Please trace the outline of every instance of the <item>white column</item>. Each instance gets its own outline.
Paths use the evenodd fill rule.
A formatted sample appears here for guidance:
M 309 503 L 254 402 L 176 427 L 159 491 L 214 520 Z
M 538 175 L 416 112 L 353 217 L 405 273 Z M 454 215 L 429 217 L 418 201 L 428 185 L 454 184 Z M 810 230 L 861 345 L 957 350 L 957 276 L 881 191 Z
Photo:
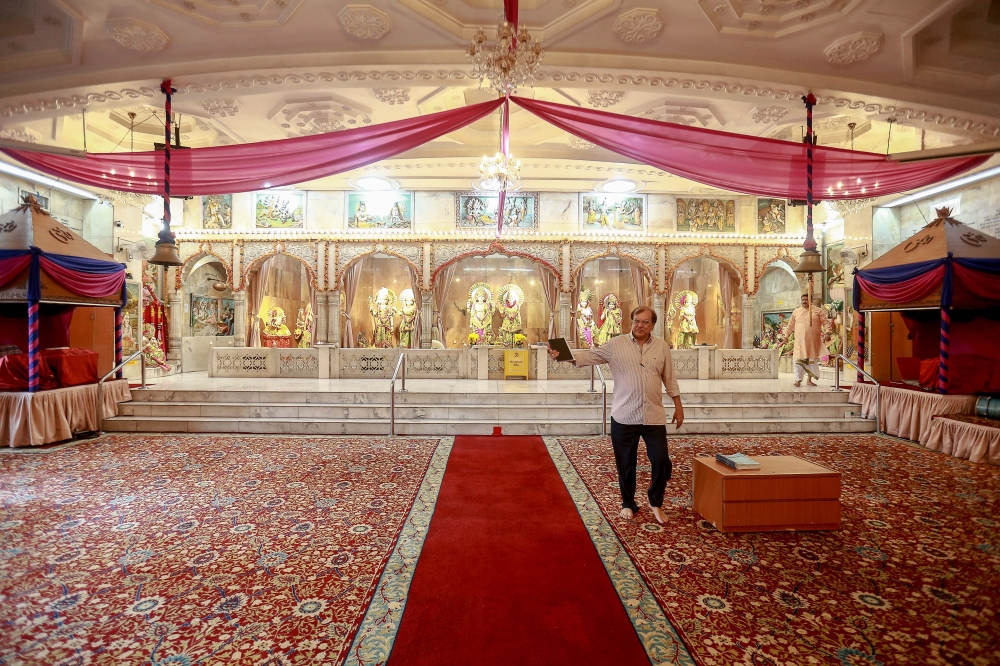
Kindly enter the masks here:
M 242 248 L 240 244 L 233 240 L 232 247 L 232 260 L 233 262 L 231 279 L 233 289 L 238 289 L 242 275 L 241 268 L 241 256 Z
M 652 336 L 659 338 L 663 338 L 664 324 L 665 315 L 664 308 L 664 294 L 654 292 L 652 299 L 652 306 L 656 314 L 656 323 L 654 326 Z
M 328 335 L 328 322 L 327 311 L 328 307 L 327 298 L 327 292 L 319 292 L 316 299 L 317 305 L 317 311 L 314 315 L 316 323 L 316 336 L 313 344 L 326 344 Z
M 744 293 L 742 305 L 742 347 L 745 349 L 753 348 L 753 344 L 754 336 L 759 334 L 758 328 L 759 322 L 755 321 L 754 310 L 755 294 L 748 295 Z
M 244 347 L 246 343 L 246 325 L 247 321 L 246 310 L 246 291 L 238 291 L 233 294 L 234 298 L 234 341 L 233 346 L 238 347 Z
M 432 335 L 434 322 L 433 317 L 433 292 L 429 291 L 420 291 L 421 302 L 420 319 L 420 338 L 419 342 L 420 348 L 429 349 L 431 346 Z
M 326 293 L 327 303 L 327 343 L 336 347 L 340 347 L 340 308 L 341 296 L 340 291 L 332 291 Z
M 571 337 L 570 330 L 572 305 L 571 300 L 572 295 L 567 292 L 560 292 L 559 299 L 559 317 L 558 326 L 559 336 L 567 339 Z
M 170 311 L 168 337 L 169 335 L 169 348 L 168 359 L 175 361 L 179 360 L 181 355 L 182 333 L 182 323 L 185 315 L 181 300 L 181 294 L 174 290 L 169 296 Z

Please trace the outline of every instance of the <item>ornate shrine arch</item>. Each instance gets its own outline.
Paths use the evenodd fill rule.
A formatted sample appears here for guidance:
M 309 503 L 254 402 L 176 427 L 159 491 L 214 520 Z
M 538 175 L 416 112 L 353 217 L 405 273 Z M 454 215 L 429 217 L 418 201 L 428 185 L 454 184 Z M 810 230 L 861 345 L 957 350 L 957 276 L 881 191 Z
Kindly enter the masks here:
M 570 290 L 574 289 L 578 283 L 580 274 L 588 263 L 593 260 L 603 258 L 622 258 L 636 263 L 644 270 L 646 278 L 649 280 L 651 293 L 656 293 L 656 269 L 655 248 L 649 245 L 648 252 L 637 251 L 634 247 L 626 246 L 624 252 L 618 243 L 610 243 L 604 248 L 574 246 L 571 252 L 571 271 Z
M 714 251 L 712 246 L 705 244 L 700 247 L 698 252 L 693 252 L 685 254 L 673 255 L 669 256 L 669 267 L 665 272 L 665 280 L 666 292 L 669 293 L 674 274 L 678 267 L 689 260 L 704 257 L 712 259 L 717 262 L 724 265 L 738 276 L 740 280 L 740 289 L 746 284 L 746 276 L 743 267 L 739 266 L 730 258 L 722 256 Z
M 760 282 L 767 269 L 779 263 L 781 268 L 786 268 L 791 272 L 799 263 L 797 259 L 792 256 L 788 248 L 783 246 L 777 247 L 760 247 L 756 248 L 757 256 L 756 269 L 754 279 L 754 294 L 760 287 Z
M 309 260 L 301 256 L 297 253 L 286 251 L 285 243 L 281 242 L 274 243 L 274 251 L 256 256 L 249 264 L 245 265 L 241 271 L 240 290 L 244 290 L 249 282 L 249 276 L 259 269 L 262 264 L 269 258 L 279 255 L 283 255 L 288 256 L 296 260 L 304 266 L 309 276 L 310 284 L 314 290 L 318 290 L 318 282 L 315 268 L 310 264 Z
M 226 245 L 230 255 L 228 259 L 213 248 L 211 242 L 200 242 L 195 249 L 192 243 L 182 243 L 180 253 L 183 258 L 183 264 L 174 271 L 174 282 L 175 290 L 180 291 L 190 274 L 201 259 L 210 256 L 218 260 L 226 270 L 226 281 L 231 290 L 236 290 L 233 281 L 231 246 Z
M 486 247 L 469 243 L 455 244 L 447 248 L 452 252 L 440 253 L 446 255 L 441 262 L 433 265 L 430 288 L 434 288 L 438 274 L 445 268 L 466 258 L 479 256 L 483 257 L 496 254 L 527 259 L 543 266 L 555 276 L 562 289 L 562 278 L 560 270 L 549 260 L 555 257 L 545 257 L 533 247 L 519 247 L 513 243 L 509 248 L 502 241 L 494 240 Z M 439 257 L 438 253 L 443 248 L 439 248 L 435 253 L 435 260 Z M 558 251 L 558 247 L 552 249 L 553 254 Z
M 346 247 L 342 244 L 338 245 L 335 280 L 330 280 L 330 284 L 335 284 L 339 290 L 343 287 L 342 283 L 345 273 L 358 262 L 371 255 L 383 255 L 398 258 L 405 262 L 419 276 L 423 275 L 420 263 L 422 251 L 421 247 L 406 246 L 398 247 L 385 243 L 375 243 L 368 247 Z

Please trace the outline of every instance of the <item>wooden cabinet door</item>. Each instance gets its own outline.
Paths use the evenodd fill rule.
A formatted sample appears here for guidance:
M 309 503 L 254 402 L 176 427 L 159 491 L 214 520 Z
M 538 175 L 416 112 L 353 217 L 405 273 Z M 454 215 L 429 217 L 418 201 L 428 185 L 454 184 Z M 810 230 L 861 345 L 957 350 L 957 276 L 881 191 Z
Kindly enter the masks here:
M 98 368 L 98 374 L 102 377 L 114 367 L 114 345 L 115 309 L 110 307 L 77 307 L 74 312 L 70 328 L 70 346 L 95 351 L 99 353 Z

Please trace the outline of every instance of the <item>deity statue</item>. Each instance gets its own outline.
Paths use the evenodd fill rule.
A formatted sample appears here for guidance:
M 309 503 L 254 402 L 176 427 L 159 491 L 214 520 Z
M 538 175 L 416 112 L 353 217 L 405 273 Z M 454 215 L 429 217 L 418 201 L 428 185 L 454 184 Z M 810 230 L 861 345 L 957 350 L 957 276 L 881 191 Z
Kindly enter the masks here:
M 470 333 L 477 333 L 481 344 L 491 344 L 493 340 L 492 318 L 496 309 L 490 287 L 484 282 L 479 282 L 471 287 L 467 303 L 470 325 Z
M 381 287 L 373 299 L 370 295 L 368 299 L 370 312 L 374 321 L 373 346 L 377 348 L 389 348 L 394 347 L 393 331 L 395 327 L 394 319 L 397 313 L 395 304 L 396 296 L 394 292 L 386 287 Z
M 525 296 L 523 290 L 518 285 L 508 284 L 501 287 L 499 294 L 499 303 L 498 308 L 502 317 L 501 326 L 499 332 L 499 343 L 506 347 L 514 347 L 514 335 L 522 332 L 522 322 L 520 312 Z
M 620 301 L 615 293 L 609 293 L 604 295 L 602 302 L 601 316 L 601 323 L 597 333 L 596 342 L 597 346 L 603 345 L 612 338 L 622 334 L 622 325 L 623 315 L 621 309 Z
M 577 314 L 577 322 L 579 342 L 580 348 L 589 349 L 594 347 L 598 330 L 594 317 L 593 311 L 590 305 L 594 298 L 594 292 L 588 288 L 583 288 L 580 292 Z
M 311 334 L 314 318 L 311 308 L 311 304 L 307 304 L 305 309 L 299 309 L 297 314 L 295 331 L 294 332 L 294 337 L 297 341 L 298 348 L 308 348 L 312 346 L 311 341 Z
M 264 333 L 269 336 L 289 336 L 291 333 L 286 324 L 286 316 L 282 308 L 273 305 L 268 311 L 267 318 L 264 329 Z
M 401 320 L 399 326 L 399 345 L 403 348 L 410 348 L 413 346 L 416 323 L 418 315 L 418 309 L 414 294 L 412 289 L 408 288 L 400 292 L 401 312 Z
M 836 355 L 841 354 L 843 347 L 840 326 L 842 320 L 841 313 L 835 304 L 828 304 L 823 307 L 823 312 L 824 316 L 821 331 L 821 341 L 828 351 L 828 356 L 823 359 L 823 366 L 832 367 L 835 363 Z
M 166 361 L 166 356 L 160 346 L 155 334 L 155 327 L 148 323 L 143 325 L 143 356 L 146 364 L 169 372 L 172 368 Z
M 672 322 L 675 315 L 678 315 L 678 325 L 679 333 L 675 344 L 675 348 L 690 348 L 696 344 L 699 330 L 696 318 L 696 310 L 699 299 L 695 292 L 688 290 L 680 291 L 674 298 L 668 313 L 668 321 Z

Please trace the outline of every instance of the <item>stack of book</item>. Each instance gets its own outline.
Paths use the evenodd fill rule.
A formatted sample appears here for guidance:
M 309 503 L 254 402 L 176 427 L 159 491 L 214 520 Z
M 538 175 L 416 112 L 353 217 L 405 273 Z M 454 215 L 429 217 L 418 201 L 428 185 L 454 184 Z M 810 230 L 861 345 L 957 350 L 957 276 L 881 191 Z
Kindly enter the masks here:
M 735 469 L 748 469 L 752 470 L 760 468 L 760 463 L 757 461 L 741 453 L 727 455 L 721 454 L 716 454 L 716 460 L 721 463 Z

